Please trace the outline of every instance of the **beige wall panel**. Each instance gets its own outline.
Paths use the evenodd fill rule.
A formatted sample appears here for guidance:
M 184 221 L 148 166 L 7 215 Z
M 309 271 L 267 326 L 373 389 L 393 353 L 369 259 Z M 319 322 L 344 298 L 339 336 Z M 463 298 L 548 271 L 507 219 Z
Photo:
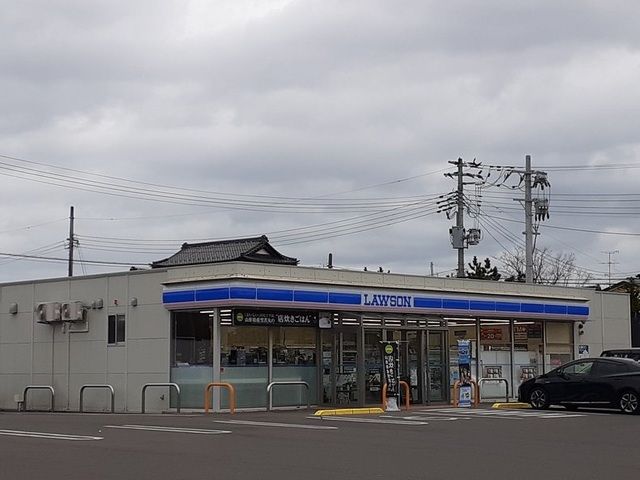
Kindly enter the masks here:
M 105 384 L 107 376 L 103 373 L 101 374 L 75 374 L 70 377 L 70 390 L 69 409 L 72 411 L 79 411 L 80 390 L 83 385 L 90 384 Z M 84 411 L 87 412 L 95 411 L 104 412 L 110 411 L 110 394 L 107 388 L 103 388 L 97 389 L 89 388 L 84 391 Z
M 0 343 L 9 343 L 30 342 L 32 334 L 32 325 L 34 321 L 33 312 L 28 312 L 15 315 L 4 314 L 0 315 Z
M 32 313 L 34 309 L 34 296 L 33 298 L 34 289 L 33 284 L 22 284 L 18 285 L 9 285 L 0 288 L 0 313 L 4 314 L 8 312 L 9 305 L 13 303 L 17 303 L 19 313 Z
M 45 324 L 39 323 L 34 320 L 33 327 L 33 340 L 36 342 L 50 342 L 54 336 L 60 332 L 63 324 L 59 322 L 55 323 Z
M 115 393 L 115 397 L 116 411 L 119 412 L 126 411 L 127 389 L 127 379 L 125 374 L 115 374 L 109 373 L 106 378 L 106 383 L 107 383 L 113 386 Z
M 143 385 L 147 383 L 165 383 L 170 381 L 168 372 L 165 374 L 129 374 L 127 377 L 127 411 L 132 412 L 141 412 L 141 396 Z M 169 409 L 169 387 L 148 387 L 146 393 L 146 413 L 165 411 Z
M 27 394 L 27 407 L 32 410 L 48 410 L 50 407 L 50 391 L 37 389 L 39 390 L 30 390 Z M 63 390 L 66 390 L 66 383 L 64 385 L 60 384 L 57 388 L 54 381 L 55 398 L 56 410 L 60 410 L 60 406 L 66 406 L 66 391 L 64 393 L 64 403 L 60 401 L 63 396 Z M 32 381 L 28 384 L 41 386 L 52 384 L 51 376 L 41 375 L 34 375 Z M 20 393 L 22 393 L 23 387 Z
M 6 375 L 0 374 L 0 409 L 11 410 L 17 409 L 17 405 L 14 399 L 14 395 L 19 394 L 21 397 L 25 386 L 30 385 L 30 375 Z
M 119 275 L 119 276 L 108 277 L 108 295 L 105 301 L 105 307 L 115 307 L 117 301 L 117 305 L 126 308 L 128 301 L 128 275 Z
M 126 374 L 127 357 L 127 353 L 126 344 L 121 346 L 106 346 L 107 367 L 109 374 Z
M 72 374 L 91 374 L 104 376 L 107 371 L 106 344 L 102 341 L 85 341 L 83 342 L 78 341 L 70 343 L 70 368 Z
M 162 338 L 168 339 L 170 335 L 170 312 L 160 304 L 152 305 L 141 306 L 129 309 L 129 315 L 127 319 L 127 328 L 129 339 Z
M 90 307 L 91 304 L 98 299 L 106 300 L 107 293 L 108 279 L 106 276 L 101 278 L 79 278 L 69 281 L 69 300 L 74 301 L 82 301 L 85 306 Z
M 146 339 L 144 340 L 129 340 L 127 343 L 127 361 L 129 373 L 164 373 L 168 378 L 169 372 L 169 339 Z
M 129 302 L 133 296 L 138 299 L 138 308 L 150 305 L 155 305 L 162 304 L 162 283 L 166 277 L 164 272 L 153 274 L 147 274 L 131 275 L 129 279 Z
M 19 344 L 4 344 L 0 345 L 0 373 L 7 374 L 31 374 L 31 345 L 27 343 L 23 343 Z
M 43 282 L 41 283 L 35 283 L 34 300 L 34 304 L 42 302 L 64 302 L 69 300 L 69 281 L 65 279 L 65 280 Z

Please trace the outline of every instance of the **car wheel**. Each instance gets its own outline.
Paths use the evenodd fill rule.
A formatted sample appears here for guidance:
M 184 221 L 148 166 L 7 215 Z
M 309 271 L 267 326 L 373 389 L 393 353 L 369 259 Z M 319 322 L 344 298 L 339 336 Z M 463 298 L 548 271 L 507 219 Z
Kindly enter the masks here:
M 623 413 L 632 414 L 640 414 L 640 399 L 638 394 L 633 391 L 628 390 L 621 393 L 619 398 L 618 405 Z
M 534 409 L 546 409 L 550 406 L 548 393 L 544 389 L 540 388 L 535 388 L 530 392 L 529 402 Z

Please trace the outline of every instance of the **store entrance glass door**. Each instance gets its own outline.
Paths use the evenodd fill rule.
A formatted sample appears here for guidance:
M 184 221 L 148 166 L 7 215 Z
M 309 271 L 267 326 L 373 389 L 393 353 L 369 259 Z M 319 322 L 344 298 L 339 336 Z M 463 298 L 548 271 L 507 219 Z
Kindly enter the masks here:
M 448 392 L 446 350 L 447 345 L 446 336 L 447 332 L 441 331 L 428 331 L 427 336 L 427 341 L 425 369 L 428 378 L 427 399 L 428 402 L 444 402 L 448 400 Z
M 355 406 L 359 404 L 358 378 L 358 364 L 359 360 L 358 349 L 358 329 L 345 327 L 340 330 L 322 331 L 322 344 L 321 348 L 322 356 L 322 400 L 324 404 L 343 406 Z
M 421 357 L 421 346 L 422 332 L 417 330 L 387 330 L 387 341 L 399 341 L 400 361 L 400 374 L 401 380 L 407 382 L 410 388 L 410 403 L 423 403 L 423 389 Z

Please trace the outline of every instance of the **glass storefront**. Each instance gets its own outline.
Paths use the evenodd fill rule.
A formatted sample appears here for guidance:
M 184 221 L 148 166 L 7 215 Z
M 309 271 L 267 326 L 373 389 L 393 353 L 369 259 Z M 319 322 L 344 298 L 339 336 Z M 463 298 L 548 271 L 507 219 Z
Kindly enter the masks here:
M 236 327 L 232 326 L 222 326 L 220 330 L 221 337 L 220 342 L 221 353 L 220 366 L 220 382 L 233 384 L 236 390 L 237 408 L 251 408 L 264 407 L 266 403 L 266 388 L 268 384 L 268 328 L 249 326 Z M 221 408 L 228 408 L 228 395 L 224 391 L 221 395 Z
M 191 311 L 187 312 L 175 312 L 172 317 L 172 343 L 170 381 L 177 383 L 181 389 L 181 406 L 185 408 L 203 408 L 203 392 L 207 384 L 213 381 L 213 316 L 211 311 Z M 175 402 L 172 391 L 172 403 Z
M 512 376 L 511 366 L 512 362 L 511 328 L 509 320 L 500 320 L 480 319 L 480 370 L 479 374 L 481 378 L 503 378 L 508 380 L 510 385 Z M 489 382 L 484 383 L 482 390 L 482 395 L 486 398 L 504 398 L 507 393 L 506 386 L 503 382 Z
M 272 328 L 273 339 L 272 356 L 273 368 L 272 381 L 305 381 L 309 386 L 309 392 L 306 392 L 304 386 L 281 386 L 274 389 L 273 394 L 273 406 L 306 405 L 307 393 L 312 401 L 311 403 L 316 403 L 317 393 L 317 363 L 316 356 L 317 330 L 313 328 L 281 327 Z
M 573 353 L 574 349 L 573 342 L 573 324 L 561 322 L 546 322 L 546 336 L 545 367 L 547 372 L 573 359 Z
M 458 340 L 469 340 L 471 346 L 470 350 L 471 358 L 471 374 L 473 379 L 477 379 L 478 375 L 477 360 L 478 354 L 477 335 L 476 320 L 472 319 L 448 319 L 447 323 L 449 327 L 449 384 L 452 396 L 452 390 L 455 382 L 459 380 L 458 359 Z
M 305 381 L 309 386 L 310 404 L 345 406 L 379 405 L 384 381 L 382 369 L 381 341 L 397 341 L 399 348 L 401 379 L 410 385 L 410 402 L 419 404 L 446 402 L 451 398 L 453 383 L 458 380 L 458 340 L 469 340 L 471 347 L 471 372 L 474 379 L 508 379 L 511 397 L 523 381 L 550 370 L 573 359 L 573 322 L 454 318 L 429 320 L 412 317 L 332 316 L 331 327 L 233 325 L 230 310 L 222 310 L 219 328 L 214 327 L 214 310 L 173 312 L 172 319 L 171 381 L 180 385 L 182 392 L 182 406 L 186 408 L 203 408 L 204 388 L 209 382 L 218 381 L 233 384 L 237 391 L 237 408 L 265 408 L 267 399 L 266 386 L 273 381 Z M 302 386 L 279 386 L 273 389 L 273 406 L 278 407 L 306 405 L 307 393 Z M 499 398 L 505 396 L 504 383 L 484 382 L 483 398 Z M 228 393 L 222 389 L 219 394 L 221 408 L 228 408 Z M 219 362 L 214 357 L 215 343 L 219 342 Z M 214 375 L 214 365 L 219 368 L 219 375 Z M 219 339 L 214 338 L 214 331 L 219 332 Z
M 514 348 L 514 369 L 511 384 L 515 386 L 513 392 L 517 393 L 517 387 L 523 382 L 538 375 L 542 374 L 543 366 L 544 338 L 543 340 L 543 322 L 537 321 L 525 321 L 515 320 L 513 326 Z

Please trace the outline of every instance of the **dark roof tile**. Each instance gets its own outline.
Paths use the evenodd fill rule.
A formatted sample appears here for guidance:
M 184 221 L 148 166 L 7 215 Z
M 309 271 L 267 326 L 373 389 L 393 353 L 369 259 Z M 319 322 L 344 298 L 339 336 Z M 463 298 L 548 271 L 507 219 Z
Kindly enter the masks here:
M 180 251 L 169 257 L 152 263 L 152 268 L 160 268 L 178 266 L 240 261 L 290 265 L 298 265 L 297 259 L 280 254 L 275 248 L 270 245 L 267 236 L 257 237 L 189 244 L 184 242 Z

